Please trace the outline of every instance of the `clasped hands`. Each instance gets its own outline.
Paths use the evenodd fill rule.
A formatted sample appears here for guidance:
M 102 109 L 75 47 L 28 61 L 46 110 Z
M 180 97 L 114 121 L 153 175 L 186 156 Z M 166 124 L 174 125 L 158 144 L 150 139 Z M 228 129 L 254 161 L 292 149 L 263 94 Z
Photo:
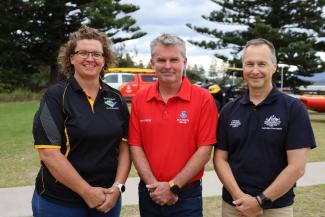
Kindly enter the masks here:
M 170 191 L 170 187 L 168 183 L 169 182 L 156 182 L 151 184 L 146 185 L 147 189 L 149 190 L 151 199 L 156 203 L 162 206 L 165 205 L 172 205 L 176 204 L 179 198 L 177 197 L 179 196 Z
M 85 201 L 90 208 L 96 208 L 97 210 L 105 213 L 109 211 L 115 206 L 116 202 L 120 196 L 120 190 L 115 187 L 106 188 L 98 187 L 91 187 L 87 189 L 86 193 L 82 196 Z
M 234 204 L 236 209 L 239 213 L 239 216 L 248 217 L 256 217 L 264 212 L 263 211 L 263 210 L 258 203 L 255 197 L 252 196 L 248 194 L 243 194 L 241 197 L 233 201 L 233 205 Z

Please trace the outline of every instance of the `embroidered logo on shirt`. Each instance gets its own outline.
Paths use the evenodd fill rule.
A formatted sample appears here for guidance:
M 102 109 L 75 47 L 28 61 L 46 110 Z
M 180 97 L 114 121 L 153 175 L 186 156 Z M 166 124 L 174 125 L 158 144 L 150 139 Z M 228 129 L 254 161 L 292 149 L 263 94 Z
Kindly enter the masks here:
M 278 118 L 274 115 L 271 116 L 264 121 L 264 125 L 267 127 L 262 127 L 262 129 L 270 129 L 277 130 L 281 130 L 283 129 L 276 126 L 278 126 L 282 123 L 281 122 L 280 118 Z
M 241 124 L 240 120 L 232 120 L 230 124 L 230 127 L 235 128 L 237 128 L 242 125 Z
M 187 111 L 184 110 L 180 112 L 179 117 L 177 120 L 178 123 L 183 124 L 188 124 L 189 122 L 188 115 Z
M 117 109 L 119 108 L 114 106 L 117 104 L 117 103 L 115 98 L 108 98 L 104 97 L 104 104 L 107 105 L 106 109 Z

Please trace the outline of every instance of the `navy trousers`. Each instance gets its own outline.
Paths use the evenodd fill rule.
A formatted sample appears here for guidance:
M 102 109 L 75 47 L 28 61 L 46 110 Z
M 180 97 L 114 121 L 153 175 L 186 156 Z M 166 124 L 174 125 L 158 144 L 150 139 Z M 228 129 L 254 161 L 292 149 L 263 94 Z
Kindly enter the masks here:
M 95 209 L 87 208 L 75 207 L 71 207 L 56 203 L 50 201 L 40 196 L 38 192 L 35 189 L 32 200 L 32 204 L 33 216 L 36 217 L 118 217 L 120 216 L 121 204 L 121 196 L 118 200 L 115 206 L 110 211 L 106 213 L 100 212 Z
M 149 192 L 143 182 L 140 182 L 138 187 L 139 197 L 139 205 L 140 213 L 141 217 L 203 217 L 202 198 L 202 188 L 201 184 L 191 186 L 191 187 L 187 188 L 179 193 L 179 199 L 176 204 L 171 206 L 167 205 L 161 206 L 153 201 L 150 197 Z

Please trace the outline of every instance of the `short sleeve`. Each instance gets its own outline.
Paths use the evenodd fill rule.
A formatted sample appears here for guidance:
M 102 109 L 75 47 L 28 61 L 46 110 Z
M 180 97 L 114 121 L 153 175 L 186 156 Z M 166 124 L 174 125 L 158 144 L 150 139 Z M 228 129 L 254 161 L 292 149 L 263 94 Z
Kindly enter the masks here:
M 227 151 L 228 149 L 227 143 L 228 145 L 227 138 L 227 134 L 226 130 L 227 130 L 226 120 L 226 116 L 227 112 L 223 109 L 220 114 L 218 123 L 217 132 L 217 141 L 216 148 L 221 149 Z
M 139 109 L 137 105 L 137 94 L 133 99 L 131 108 L 131 112 L 129 126 L 129 145 L 134 146 L 142 146 L 141 139 L 139 120 L 137 114 L 137 109 Z
M 214 100 L 211 95 L 207 95 L 205 101 L 201 106 L 202 106 L 199 124 L 199 127 L 197 141 L 198 146 L 213 145 L 216 143 L 216 135 L 218 116 L 218 111 Z
M 122 109 L 123 123 L 122 128 L 123 126 L 123 136 L 122 140 L 127 142 L 128 141 L 127 137 L 128 138 L 129 121 L 130 117 L 129 110 L 126 102 L 123 98 L 122 103 Z
M 290 117 L 287 131 L 286 142 L 286 150 L 304 148 L 308 147 L 312 148 L 316 147 L 315 139 L 308 113 L 306 109 L 302 103 L 298 101 L 294 101 L 292 105 L 290 111 Z
M 33 132 L 34 142 L 35 148 L 60 148 L 63 141 L 64 129 L 64 115 L 62 105 L 62 94 L 59 93 L 52 88 L 51 87 L 44 95 L 41 100 L 39 108 L 34 117 L 33 126 Z

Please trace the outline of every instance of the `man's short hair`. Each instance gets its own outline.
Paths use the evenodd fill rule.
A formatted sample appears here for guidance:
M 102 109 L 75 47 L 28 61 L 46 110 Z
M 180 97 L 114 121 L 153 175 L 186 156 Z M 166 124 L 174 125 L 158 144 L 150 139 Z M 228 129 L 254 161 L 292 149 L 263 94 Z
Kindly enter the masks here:
M 183 40 L 179 37 L 178 36 L 166 33 L 163 33 L 152 41 L 150 45 L 151 51 L 151 57 L 155 56 L 154 55 L 154 48 L 159 44 L 161 44 L 165 46 L 177 46 L 180 48 L 181 54 L 185 59 L 186 57 L 186 50 L 185 41 Z
M 242 58 L 242 63 L 243 61 L 246 49 L 250 46 L 255 45 L 255 46 L 258 45 L 262 45 L 264 44 L 268 46 L 271 52 L 272 56 L 271 59 L 272 57 L 272 62 L 277 63 L 276 53 L 275 48 L 272 42 L 271 42 L 267 40 L 262 38 L 257 38 L 259 39 L 253 39 L 247 42 L 245 46 L 244 46 Z

